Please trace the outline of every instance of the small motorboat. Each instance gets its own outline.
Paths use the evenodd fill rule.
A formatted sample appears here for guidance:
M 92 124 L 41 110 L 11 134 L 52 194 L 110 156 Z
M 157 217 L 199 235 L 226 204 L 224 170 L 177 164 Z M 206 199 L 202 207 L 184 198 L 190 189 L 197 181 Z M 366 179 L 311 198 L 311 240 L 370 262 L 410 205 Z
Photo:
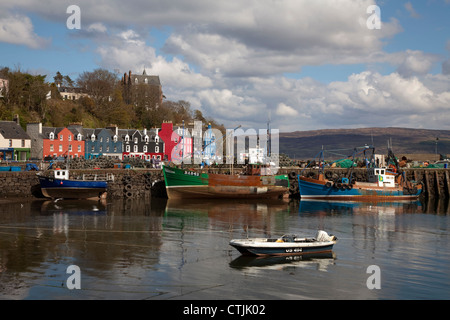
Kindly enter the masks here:
M 290 255 L 315 254 L 319 253 L 330 252 L 337 241 L 337 238 L 333 235 L 328 235 L 328 233 L 320 229 L 317 233 L 316 237 L 299 237 L 295 235 L 284 235 L 279 238 L 259 238 L 237 239 L 233 239 L 228 243 L 244 255 L 264 256 L 271 255 Z

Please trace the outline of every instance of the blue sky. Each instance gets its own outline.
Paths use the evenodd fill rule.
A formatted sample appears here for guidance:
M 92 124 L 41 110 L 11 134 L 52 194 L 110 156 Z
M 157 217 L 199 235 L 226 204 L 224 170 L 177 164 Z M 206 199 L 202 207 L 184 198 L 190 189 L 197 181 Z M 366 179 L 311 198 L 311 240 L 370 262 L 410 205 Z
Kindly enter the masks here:
M 140 74 L 145 67 L 148 74 L 159 74 L 167 100 L 188 100 L 192 107 L 230 127 L 265 128 L 269 113 L 273 128 L 288 131 L 334 128 L 379 127 L 411 127 L 450 130 L 450 0 L 425 0 L 417 1 L 387 0 L 382 1 L 368 0 L 247 0 L 244 7 L 239 0 L 217 1 L 195 0 L 133 0 L 126 2 L 114 0 L 96 2 L 79 0 L 81 29 L 69 30 L 65 23 L 71 15 L 65 12 L 73 1 L 6 0 L 0 4 L 0 65 L 37 74 L 45 74 L 50 82 L 57 71 L 75 80 L 81 72 L 102 68 L 121 74 L 129 70 Z M 366 11 L 370 5 L 378 5 L 381 15 L 381 29 L 369 30 L 365 24 L 370 15 Z

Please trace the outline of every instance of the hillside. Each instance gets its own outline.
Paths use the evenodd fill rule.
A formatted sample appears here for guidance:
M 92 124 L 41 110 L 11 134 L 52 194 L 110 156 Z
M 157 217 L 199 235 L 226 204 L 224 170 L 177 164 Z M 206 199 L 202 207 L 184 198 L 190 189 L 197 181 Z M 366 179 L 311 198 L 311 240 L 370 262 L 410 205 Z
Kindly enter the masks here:
M 350 129 L 335 129 L 304 131 L 299 131 L 287 133 L 280 133 L 280 153 L 284 153 L 288 155 L 293 159 L 311 159 L 319 153 L 322 147 L 326 151 L 339 150 L 325 155 L 336 159 L 346 155 L 351 155 L 353 148 L 368 145 L 374 145 L 380 153 L 385 153 L 389 140 L 395 154 L 435 154 L 437 141 L 437 153 L 445 155 L 450 155 L 450 130 L 441 130 L 398 128 L 391 127 L 389 128 L 372 128 Z M 336 156 L 332 157 L 335 152 Z

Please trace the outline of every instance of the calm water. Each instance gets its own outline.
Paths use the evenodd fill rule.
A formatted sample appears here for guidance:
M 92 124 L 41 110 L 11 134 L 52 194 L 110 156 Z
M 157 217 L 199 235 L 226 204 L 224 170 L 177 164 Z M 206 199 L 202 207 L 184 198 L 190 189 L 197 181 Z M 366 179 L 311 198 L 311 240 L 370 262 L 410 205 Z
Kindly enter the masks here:
M 378 205 L 342 203 L 301 202 L 259 202 L 217 201 L 180 203 L 156 199 L 144 199 L 135 201 L 88 202 L 58 201 L 6 202 L 0 204 L 0 299 L 148 299 L 152 300 L 185 299 L 237 299 L 242 300 L 273 299 L 450 299 L 450 210 L 447 202 L 433 203 L 402 203 Z M 339 240 L 331 255 L 306 259 L 299 258 L 277 259 L 245 259 L 234 249 L 228 245 L 230 239 L 243 237 L 278 236 L 285 234 L 315 235 L 319 228 L 337 236 Z M 80 289 L 68 289 L 67 279 L 72 275 L 66 271 L 71 264 L 80 267 Z M 378 265 L 380 289 L 368 289 L 367 280 L 373 275 L 366 270 L 372 265 Z

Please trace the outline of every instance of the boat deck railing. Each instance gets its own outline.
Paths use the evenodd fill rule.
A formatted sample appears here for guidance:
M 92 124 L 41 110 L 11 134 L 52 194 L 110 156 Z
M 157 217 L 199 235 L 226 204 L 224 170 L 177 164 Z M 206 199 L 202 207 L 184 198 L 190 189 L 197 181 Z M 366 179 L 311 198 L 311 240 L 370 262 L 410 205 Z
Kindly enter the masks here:
M 83 180 L 102 181 L 114 181 L 114 174 L 108 173 L 104 174 L 83 174 Z

